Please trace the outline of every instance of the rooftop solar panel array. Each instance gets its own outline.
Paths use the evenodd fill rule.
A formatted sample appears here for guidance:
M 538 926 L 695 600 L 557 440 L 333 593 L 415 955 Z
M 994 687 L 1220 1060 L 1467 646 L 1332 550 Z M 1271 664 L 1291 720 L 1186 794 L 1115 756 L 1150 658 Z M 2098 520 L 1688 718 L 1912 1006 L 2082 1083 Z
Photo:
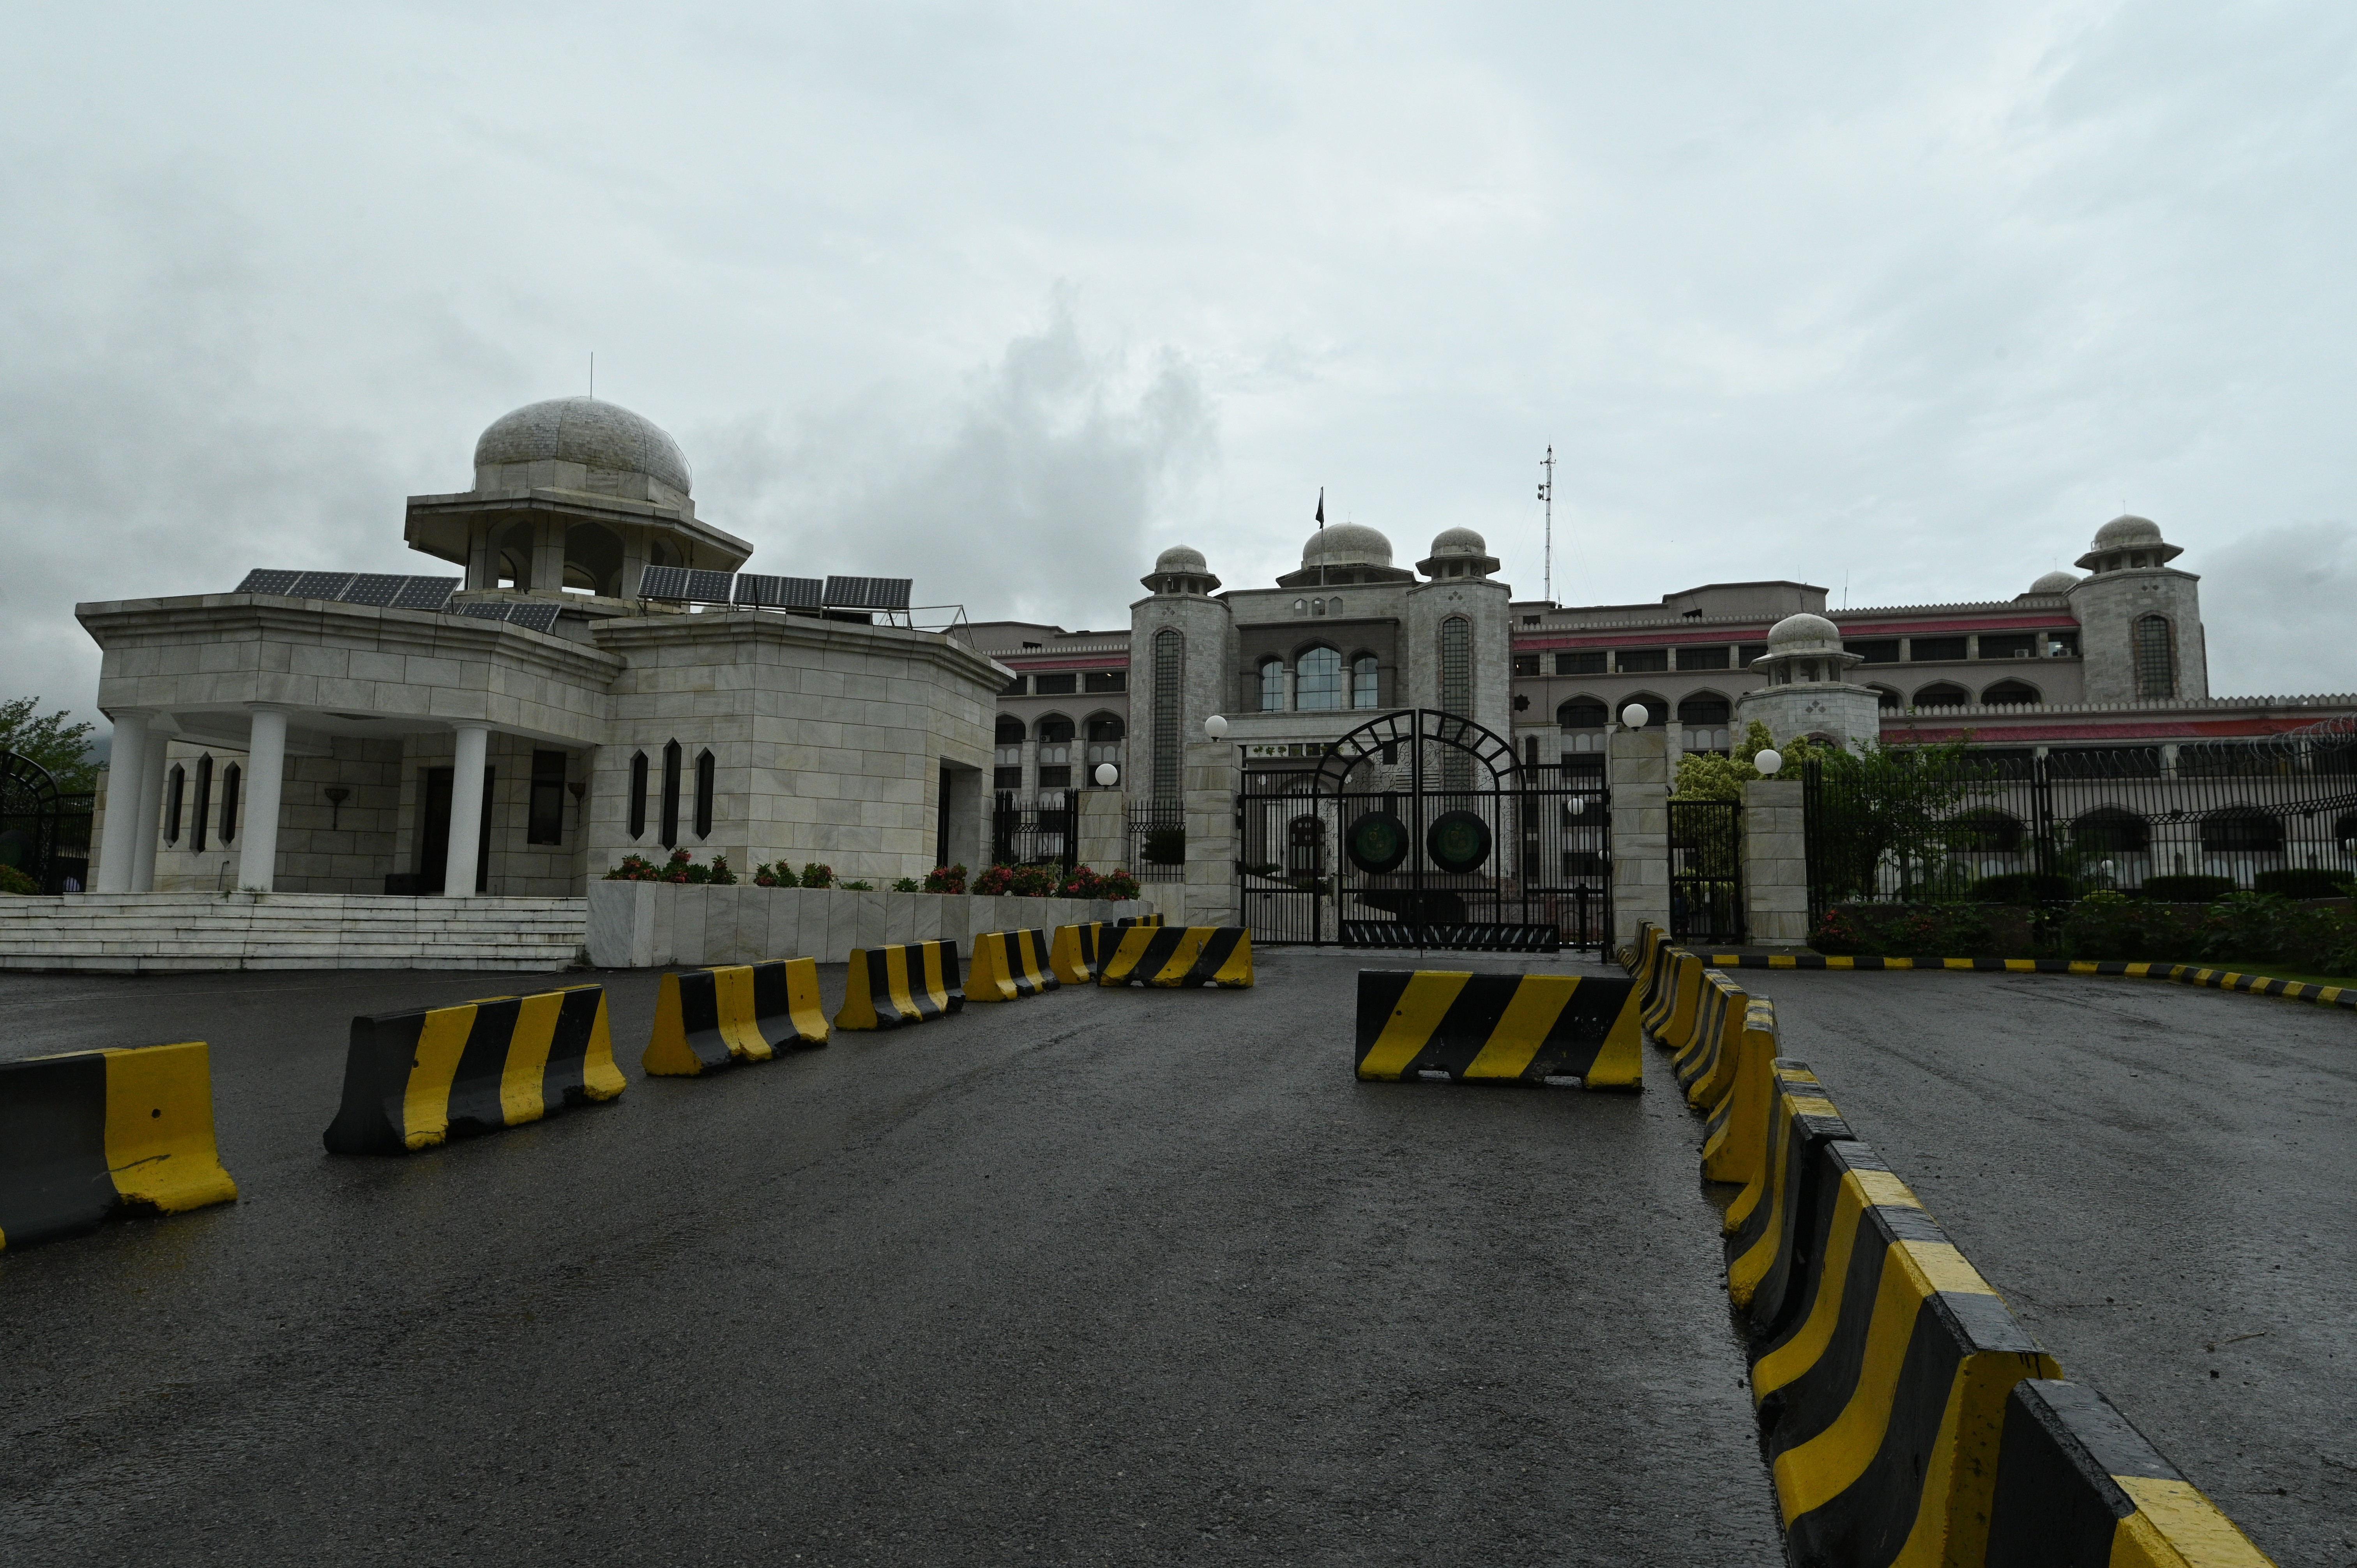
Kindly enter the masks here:
M 899 611 L 909 609 L 912 580 L 830 575 L 824 582 L 823 599 L 826 607 L 857 610 Z
M 389 602 L 388 607 L 436 611 L 445 610 L 452 595 L 457 588 L 462 579 L 455 577 L 448 578 L 413 576 L 402 579 L 402 585 Z
M 820 609 L 823 604 L 823 583 L 817 579 L 740 573 L 736 579 L 735 603 L 740 606 L 784 609 Z
M 467 618 L 497 620 L 508 619 L 510 606 L 506 601 L 473 602 L 455 607 L 455 613 Z
M 636 596 L 644 599 L 665 601 L 683 601 L 688 597 L 687 587 L 688 572 L 683 568 L 659 566 L 650 566 L 642 569 Z
M 689 570 L 687 574 L 686 598 L 692 602 L 725 605 L 734 603 L 734 574 L 703 570 Z
M 510 607 L 507 618 L 508 623 L 541 632 L 553 634 L 562 607 L 559 604 L 547 602 L 515 604 Z
M 285 596 L 302 574 L 292 571 L 256 569 L 250 572 L 234 591 L 238 593 Z
M 257 569 L 251 571 L 233 592 L 320 599 L 379 607 L 442 610 L 462 579 L 455 577 L 429 577 L 378 574 L 361 574 Z
M 286 590 L 287 596 L 330 600 L 339 599 L 355 575 L 349 572 L 306 572 L 299 575 L 292 586 Z

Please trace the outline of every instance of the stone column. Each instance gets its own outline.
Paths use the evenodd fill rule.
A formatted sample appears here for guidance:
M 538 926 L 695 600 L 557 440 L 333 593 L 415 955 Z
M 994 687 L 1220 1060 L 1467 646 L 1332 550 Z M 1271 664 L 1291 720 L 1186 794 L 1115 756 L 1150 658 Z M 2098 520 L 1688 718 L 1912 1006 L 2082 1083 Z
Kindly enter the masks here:
M 544 593 L 560 591 L 563 585 L 567 525 L 560 519 L 544 519 L 535 532 L 532 567 L 533 590 Z
M 1077 853 L 1081 863 L 1101 872 L 1127 867 L 1130 853 L 1127 822 L 1128 792 L 1119 789 L 1090 789 L 1080 793 Z
M 149 714 L 142 710 L 124 710 L 113 715 L 113 736 L 104 822 L 99 847 L 98 867 L 90 890 L 100 893 L 124 893 L 131 890 L 143 800 L 158 793 L 160 781 L 149 776 Z
M 1184 746 L 1183 798 L 1186 840 L 1185 880 L 1181 886 L 1184 916 L 1173 916 L 1190 925 L 1233 925 L 1236 921 L 1234 860 L 1236 850 L 1235 807 L 1237 771 L 1234 743 L 1222 740 L 1190 742 Z
M 1039 794 L 1039 743 L 1033 730 L 1027 728 L 1026 736 L 1021 747 L 1021 786 L 1016 792 L 1020 798 L 1036 800 Z
M 1612 878 L 1613 942 L 1624 948 L 1636 944 L 1639 922 L 1648 920 L 1666 929 L 1671 916 L 1667 820 L 1667 738 L 1664 729 L 1614 726 L 1607 734 L 1607 778 L 1609 793 Z
M 1748 941 L 1756 946 L 1798 948 L 1807 945 L 1809 897 L 1802 782 L 1778 779 L 1748 782 L 1743 789 L 1742 866 Z
M 482 826 L 484 767 L 487 754 L 488 725 L 478 724 L 455 724 L 455 755 L 444 896 L 457 897 L 474 896 L 479 868 L 479 853 Z
M 142 786 L 136 803 L 136 835 L 134 846 L 129 891 L 152 892 L 160 831 L 161 789 L 168 769 L 167 748 L 173 725 L 167 714 L 151 719 L 141 767 Z
M 241 809 L 244 817 L 239 874 L 240 886 L 267 891 L 274 888 L 285 761 L 286 714 L 278 709 L 258 708 L 253 711 L 245 779 L 246 800 Z

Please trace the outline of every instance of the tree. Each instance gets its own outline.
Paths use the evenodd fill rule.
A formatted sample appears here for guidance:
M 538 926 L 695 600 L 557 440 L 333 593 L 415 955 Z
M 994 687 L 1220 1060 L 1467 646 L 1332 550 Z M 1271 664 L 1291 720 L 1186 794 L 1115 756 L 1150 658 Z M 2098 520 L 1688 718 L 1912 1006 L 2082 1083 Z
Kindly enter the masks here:
M 1997 766 L 1970 753 L 1968 731 L 1961 738 L 1935 746 L 1889 745 L 1878 739 L 1862 742 L 1857 752 L 1831 750 L 1820 754 L 1819 811 L 1811 849 L 1815 875 L 1835 897 L 1874 897 L 1880 868 L 1887 865 L 1900 875 L 1901 899 L 1913 899 L 1955 882 L 1947 864 L 1953 852 L 1971 846 L 1975 828 L 1957 809 L 1971 799 L 1994 800 L 2002 790 Z
M 62 709 L 47 715 L 38 714 L 39 697 L 0 700 L 0 747 L 28 758 L 49 771 L 62 794 L 93 793 L 97 787 L 97 766 L 87 755 L 95 725 L 87 722 L 69 724 L 70 713 Z
M 1740 801 L 1743 784 L 1766 778 L 1753 766 L 1752 757 L 1773 744 L 1768 726 L 1754 719 L 1729 757 L 1710 753 L 1688 753 L 1682 755 L 1671 799 Z M 1785 761 L 1778 777 L 1797 781 L 1806 762 L 1835 749 L 1797 737 L 1780 752 Z

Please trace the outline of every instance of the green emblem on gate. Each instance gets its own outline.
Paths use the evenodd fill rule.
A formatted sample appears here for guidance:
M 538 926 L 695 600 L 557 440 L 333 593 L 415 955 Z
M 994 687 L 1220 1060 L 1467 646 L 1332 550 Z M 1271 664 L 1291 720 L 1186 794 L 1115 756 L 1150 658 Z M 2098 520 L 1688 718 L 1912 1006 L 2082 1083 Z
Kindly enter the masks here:
M 1435 819 L 1426 835 L 1426 850 L 1437 868 L 1446 873 L 1465 874 L 1478 869 L 1489 856 L 1492 845 L 1489 827 L 1477 813 L 1465 811 L 1450 811 Z
M 1410 840 L 1403 822 L 1388 811 L 1368 811 L 1352 822 L 1344 843 L 1349 858 L 1361 871 L 1372 875 L 1383 875 L 1395 869 L 1407 856 Z

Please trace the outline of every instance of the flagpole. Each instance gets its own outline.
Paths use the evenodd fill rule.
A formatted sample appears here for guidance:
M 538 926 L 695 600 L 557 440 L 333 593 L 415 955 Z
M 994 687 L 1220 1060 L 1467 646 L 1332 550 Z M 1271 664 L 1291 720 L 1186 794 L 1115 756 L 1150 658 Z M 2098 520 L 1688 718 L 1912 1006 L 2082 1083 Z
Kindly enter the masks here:
M 1318 531 L 1321 535 L 1326 523 L 1324 512 L 1323 489 L 1321 485 L 1316 516 Z M 1319 585 L 1321 591 L 1327 585 L 1327 563 L 1321 547 L 1320 553 Z

